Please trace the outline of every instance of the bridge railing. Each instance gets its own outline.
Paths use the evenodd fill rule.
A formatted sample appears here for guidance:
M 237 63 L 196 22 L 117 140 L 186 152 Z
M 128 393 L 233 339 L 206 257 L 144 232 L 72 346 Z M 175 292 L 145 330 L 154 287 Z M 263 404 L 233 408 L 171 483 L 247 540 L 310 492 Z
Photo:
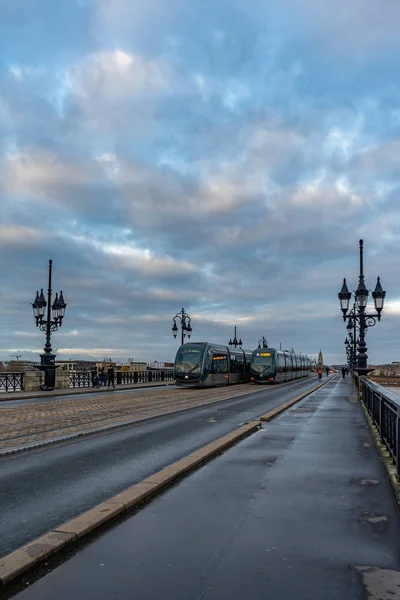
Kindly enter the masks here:
M 396 467 L 397 476 L 400 476 L 400 396 L 395 392 L 384 388 L 378 384 L 364 378 L 361 387 L 363 400 L 372 419 L 379 432 L 380 436 L 392 458 Z
M 169 381 L 173 381 L 173 372 L 171 368 L 167 370 L 141 371 L 129 372 L 115 372 L 115 383 L 118 385 L 131 385 L 143 383 L 147 383 Z M 91 371 L 86 372 L 70 372 L 70 388 L 93 387 Z
M 0 393 L 10 392 L 14 392 L 23 390 L 23 379 L 24 373 L 22 372 L 13 373 L 9 372 L 0 372 Z

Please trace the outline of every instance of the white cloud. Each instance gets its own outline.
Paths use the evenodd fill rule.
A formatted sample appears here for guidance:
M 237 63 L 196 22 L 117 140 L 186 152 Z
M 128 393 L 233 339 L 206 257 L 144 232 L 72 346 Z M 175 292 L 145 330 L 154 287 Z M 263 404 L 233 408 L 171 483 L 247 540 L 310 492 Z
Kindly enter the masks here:
M 91 54 L 69 69 L 67 76 L 71 94 L 79 98 L 83 104 L 87 104 L 91 101 L 98 101 L 102 102 L 119 100 L 123 97 L 130 97 L 138 93 L 165 90 L 169 88 L 169 81 L 167 65 L 153 60 L 148 60 L 122 50 L 117 49 L 112 51 L 102 51 Z

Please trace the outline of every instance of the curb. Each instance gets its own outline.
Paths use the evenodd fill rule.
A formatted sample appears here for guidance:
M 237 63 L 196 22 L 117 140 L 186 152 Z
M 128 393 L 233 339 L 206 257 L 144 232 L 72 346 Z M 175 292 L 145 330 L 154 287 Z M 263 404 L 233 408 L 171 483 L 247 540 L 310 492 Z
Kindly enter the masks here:
M 48 532 L 0 559 L 0 589 L 14 582 L 34 567 L 58 555 L 67 547 L 72 547 L 106 523 L 111 523 L 115 518 L 131 511 L 146 502 L 178 480 L 217 455 L 237 442 L 260 429 L 262 422 L 269 421 L 297 402 L 309 395 L 327 383 L 330 378 L 313 388 L 261 416 L 259 420 L 253 421 L 244 425 L 232 432 L 202 447 L 167 467 L 94 507 L 88 511 Z
M 374 423 L 363 400 L 360 397 L 359 401 L 364 411 L 374 439 L 375 444 L 385 469 L 386 475 L 393 492 L 398 512 L 400 513 L 400 483 L 392 457 L 388 451 L 381 437 L 378 429 Z

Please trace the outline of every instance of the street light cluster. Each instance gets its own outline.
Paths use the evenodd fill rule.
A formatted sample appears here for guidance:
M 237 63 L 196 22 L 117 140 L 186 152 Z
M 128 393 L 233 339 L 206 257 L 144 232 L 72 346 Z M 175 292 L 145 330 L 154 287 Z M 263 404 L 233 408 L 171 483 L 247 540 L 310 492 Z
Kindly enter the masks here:
M 231 337 L 228 343 L 229 346 L 237 348 L 237 347 L 242 348 L 242 342 L 241 337 L 238 341 L 237 339 L 236 330 L 236 325 L 234 328 L 234 336 L 233 341 Z
M 44 354 L 40 355 L 41 359 L 40 370 L 44 371 L 45 375 L 44 385 L 47 389 L 55 387 L 55 356 L 52 352 L 51 341 L 51 333 L 56 331 L 60 327 L 61 327 L 67 305 L 64 300 L 62 291 L 56 294 L 54 301 L 52 305 L 52 260 L 49 260 L 48 290 L 47 295 L 47 302 L 42 288 L 40 295 L 37 290 L 35 301 L 32 304 L 33 312 L 37 327 L 42 331 L 46 333 L 46 342 L 44 348 Z M 47 307 L 47 318 L 44 319 Z
M 365 287 L 363 268 L 363 240 L 359 240 L 359 245 L 360 267 L 358 288 L 354 293 L 354 302 L 353 307 L 349 313 L 349 305 L 352 294 L 349 291 L 344 278 L 341 290 L 338 294 L 339 299 L 344 321 L 348 320 L 347 329 L 348 333 L 345 341 L 346 351 L 349 366 L 353 371 L 357 372 L 358 376 L 366 376 L 370 370 L 367 364 L 368 355 L 365 341 L 365 337 L 367 329 L 375 325 L 377 320 L 380 321 L 386 293 L 382 288 L 379 276 L 377 279 L 376 287 L 372 293 L 376 314 L 365 313 L 368 304 L 369 290 Z
M 175 339 L 177 337 L 178 327 L 176 322 L 177 318 L 180 322 L 181 334 L 181 345 L 184 345 L 184 340 L 186 336 L 190 339 L 192 331 L 191 323 L 191 319 L 185 311 L 183 307 L 180 312 L 176 314 L 173 318 L 174 323 L 172 329 L 173 334 Z

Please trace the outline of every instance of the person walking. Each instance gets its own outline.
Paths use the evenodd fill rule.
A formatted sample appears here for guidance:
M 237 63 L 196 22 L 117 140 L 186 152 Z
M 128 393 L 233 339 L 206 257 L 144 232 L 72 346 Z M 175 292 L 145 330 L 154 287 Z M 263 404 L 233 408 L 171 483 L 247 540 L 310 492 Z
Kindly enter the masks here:
M 92 386 L 95 387 L 100 387 L 98 375 L 96 366 L 94 365 L 91 370 L 91 376 Z
M 320 365 L 317 370 L 318 376 L 318 380 L 321 380 L 322 378 L 322 368 Z
M 329 372 L 329 367 L 326 367 L 325 372 L 326 370 L 326 375 L 328 378 Z
M 100 371 L 99 376 L 100 387 L 106 386 L 107 376 L 105 372 L 104 367 L 101 367 Z
M 346 368 L 343 366 L 341 370 L 342 372 L 342 378 L 345 378 L 346 372 Z
M 110 384 L 111 382 L 114 389 L 115 387 L 114 379 L 115 377 L 114 369 L 112 365 L 110 365 L 107 371 L 108 387 L 110 387 Z

